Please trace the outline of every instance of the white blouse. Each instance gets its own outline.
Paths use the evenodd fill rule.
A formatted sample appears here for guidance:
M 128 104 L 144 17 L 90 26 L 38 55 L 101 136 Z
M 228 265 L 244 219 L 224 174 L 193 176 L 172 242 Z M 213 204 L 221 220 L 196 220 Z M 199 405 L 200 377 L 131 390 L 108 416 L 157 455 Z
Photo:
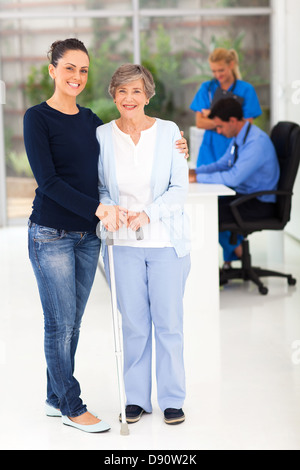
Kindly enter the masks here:
M 153 202 L 151 187 L 151 176 L 156 144 L 157 122 L 150 128 L 141 132 L 141 138 L 136 146 L 130 136 L 119 129 L 115 121 L 113 123 L 113 138 L 117 180 L 119 191 L 119 205 L 133 211 L 141 212 L 145 207 Z M 135 232 L 126 227 L 122 227 L 119 231 L 114 233 L 114 244 L 119 245 L 137 247 L 171 247 L 170 236 L 161 220 L 154 223 L 150 223 L 142 227 L 144 239 L 137 241 Z

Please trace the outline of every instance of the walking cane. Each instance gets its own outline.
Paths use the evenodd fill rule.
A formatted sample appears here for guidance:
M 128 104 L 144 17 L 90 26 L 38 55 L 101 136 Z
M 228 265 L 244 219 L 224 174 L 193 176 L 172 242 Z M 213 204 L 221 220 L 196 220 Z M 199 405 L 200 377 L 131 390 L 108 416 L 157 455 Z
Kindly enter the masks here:
M 117 301 L 115 277 L 113 253 L 113 234 L 110 232 L 108 232 L 106 240 L 106 244 L 108 248 L 109 269 L 110 277 L 111 302 L 112 306 L 113 326 L 114 333 L 115 351 L 117 366 L 118 381 L 119 389 L 119 393 L 121 413 L 121 424 L 120 435 L 129 435 L 128 423 L 126 422 L 125 399 L 125 388 L 124 386 L 122 361 L 123 357 L 120 333 L 119 320 L 119 313 L 117 307 Z M 136 231 L 136 236 L 137 240 L 143 239 L 143 233 L 141 228 Z

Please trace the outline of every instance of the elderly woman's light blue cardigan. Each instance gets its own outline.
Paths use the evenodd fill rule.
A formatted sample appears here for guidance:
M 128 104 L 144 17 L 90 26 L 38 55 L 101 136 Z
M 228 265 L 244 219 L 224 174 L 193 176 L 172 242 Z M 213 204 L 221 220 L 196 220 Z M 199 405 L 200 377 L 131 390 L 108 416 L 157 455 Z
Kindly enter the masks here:
M 190 248 L 189 222 L 184 210 L 184 205 L 188 191 L 188 166 L 185 158 L 175 147 L 175 141 L 181 138 L 180 132 L 176 124 L 170 121 L 156 119 L 157 125 L 156 147 L 151 178 L 151 183 L 153 198 L 153 202 L 144 209 L 151 221 L 162 220 L 170 236 L 171 243 L 179 258 L 189 254 Z M 106 205 L 119 205 L 119 190 L 117 182 L 112 129 L 112 123 L 108 123 L 97 128 L 97 136 L 100 146 L 100 152 L 98 169 L 100 202 Z M 104 247 L 106 234 L 102 226 L 101 237 Z

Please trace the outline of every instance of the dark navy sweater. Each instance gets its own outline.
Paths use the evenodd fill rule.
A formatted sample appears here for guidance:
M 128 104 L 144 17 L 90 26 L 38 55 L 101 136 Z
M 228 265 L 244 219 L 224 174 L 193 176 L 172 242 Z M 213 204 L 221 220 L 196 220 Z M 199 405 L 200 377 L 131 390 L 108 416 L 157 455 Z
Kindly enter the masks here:
M 79 113 L 74 115 L 64 114 L 50 107 L 48 103 L 44 102 L 28 109 L 24 117 L 24 141 L 29 162 L 38 185 L 33 205 L 33 210 L 30 217 L 31 221 L 37 224 L 68 231 L 95 231 L 98 220 L 95 213 L 99 204 L 98 185 L 98 169 L 99 145 L 96 136 L 96 128 L 104 123 L 89 109 L 78 106 Z

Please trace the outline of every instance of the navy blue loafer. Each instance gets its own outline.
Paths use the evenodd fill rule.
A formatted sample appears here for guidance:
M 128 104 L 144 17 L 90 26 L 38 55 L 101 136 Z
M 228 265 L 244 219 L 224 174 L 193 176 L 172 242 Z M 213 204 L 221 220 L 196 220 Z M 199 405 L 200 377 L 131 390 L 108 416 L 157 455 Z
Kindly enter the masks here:
M 140 420 L 141 417 L 144 412 L 144 409 L 137 405 L 127 405 L 126 408 L 126 419 L 127 423 L 134 423 Z M 119 419 L 121 422 L 121 416 L 120 414 Z
M 167 408 L 164 412 L 164 421 L 168 424 L 178 424 L 182 423 L 185 419 L 185 417 L 184 413 L 182 409 Z

